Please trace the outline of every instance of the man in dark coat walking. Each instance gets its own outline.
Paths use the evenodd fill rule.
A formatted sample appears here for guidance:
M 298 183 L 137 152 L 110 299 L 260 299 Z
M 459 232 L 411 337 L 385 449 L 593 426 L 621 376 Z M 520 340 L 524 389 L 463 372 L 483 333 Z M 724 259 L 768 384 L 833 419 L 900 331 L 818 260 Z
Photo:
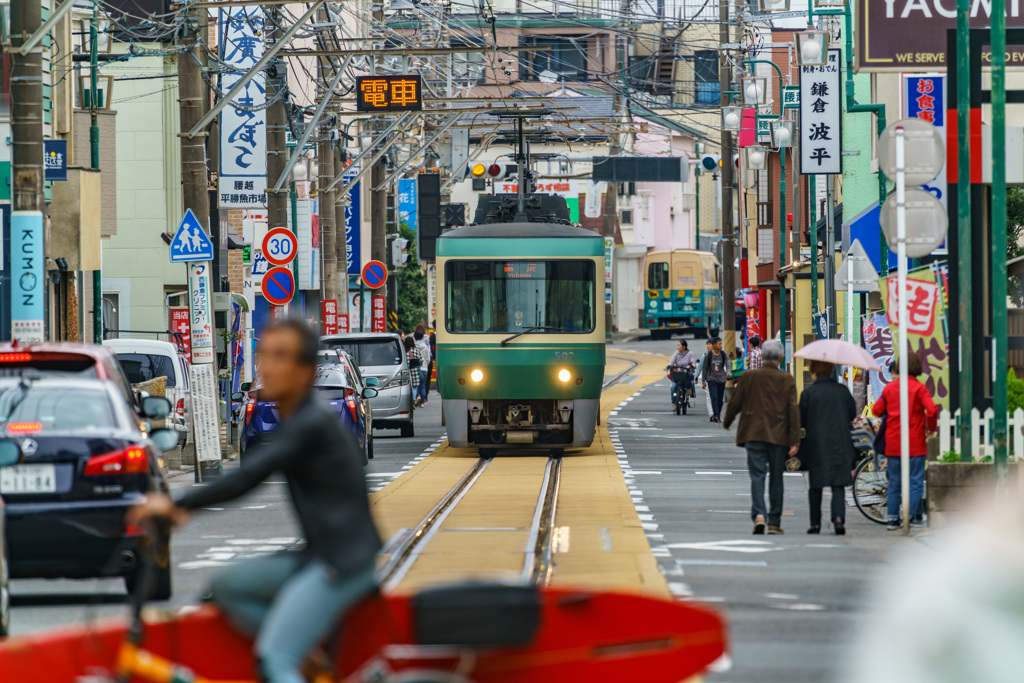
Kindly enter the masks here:
M 786 457 L 796 455 L 800 441 L 800 419 L 798 410 L 796 384 L 792 376 L 778 368 L 785 350 L 780 342 L 773 340 L 762 345 L 763 368 L 745 371 L 728 405 L 722 423 L 727 430 L 737 416 L 741 416 L 737 430 L 736 443 L 746 448 L 751 485 L 753 534 L 764 534 L 767 521 L 768 534 L 782 534 L 781 519 L 784 493 L 783 479 Z M 764 492 L 766 475 L 769 478 L 769 509 L 765 509 Z
M 820 533 L 823 487 L 831 487 L 831 517 L 836 535 L 845 535 L 845 487 L 852 484 L 852 470 L 855 453 L 852 441 L 848 436 L 851 425 L 857 414 L 855 402 L 848 389 L 835 380 L 833 364 L 821 361 L 811 361 L 809 370 L 816 381 L 804 389 L 799 402 L 800 420 L 804 430 L 804 438 L 800 453 L 802 467 L 808 471 L 809 478 L 810 534 Z

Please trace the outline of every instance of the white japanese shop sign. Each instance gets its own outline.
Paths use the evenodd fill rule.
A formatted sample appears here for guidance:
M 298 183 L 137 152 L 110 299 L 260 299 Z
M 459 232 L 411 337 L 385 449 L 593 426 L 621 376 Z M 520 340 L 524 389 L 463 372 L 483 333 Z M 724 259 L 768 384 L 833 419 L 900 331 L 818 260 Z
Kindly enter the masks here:
M 237 208 L 261 208 L 266 206 L 267 169 L 266 110 L 261 108 L 266 103 L 266 84 L 264 75 L 260 74 L 251 79 L 220 115 L 220 161 L 218 193 L 219 206 Z M 223 61 L 231 65 L 235 70 L 221 74 L 221 92 L 226 94 L 262 56 L 264 49 L 262 40 L 264 21 L 263 10 L 257 6 L 240 5 L 220 12 L 220 52 Z
M 840 49 L 829 49 L 827 64 L 820 66 L 800 66 L 800 174 L 842 174 L 841 163 L 841 123 L 842 111 L 841 106 Z

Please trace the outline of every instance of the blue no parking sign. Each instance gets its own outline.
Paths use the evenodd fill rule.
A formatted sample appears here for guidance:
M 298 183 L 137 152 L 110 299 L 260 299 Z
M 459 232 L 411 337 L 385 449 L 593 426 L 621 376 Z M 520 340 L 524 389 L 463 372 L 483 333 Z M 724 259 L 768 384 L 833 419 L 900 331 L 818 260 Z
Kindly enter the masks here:
M 265 299 L 270 303 L 276 305 L 284 305 L 291 301 L 295 287 L 294 278 L 290 269 L 286 267 L 276 267 L 271 269 L 263 276 L 262 285 L 262 292 Z
M 367 262 L 362 271 L 362 280 L 366 287 L 372 289 L 376 289 L 382 286 L 386 283 L 388 274 L 387 267 L 381 262 L 376 260 Z

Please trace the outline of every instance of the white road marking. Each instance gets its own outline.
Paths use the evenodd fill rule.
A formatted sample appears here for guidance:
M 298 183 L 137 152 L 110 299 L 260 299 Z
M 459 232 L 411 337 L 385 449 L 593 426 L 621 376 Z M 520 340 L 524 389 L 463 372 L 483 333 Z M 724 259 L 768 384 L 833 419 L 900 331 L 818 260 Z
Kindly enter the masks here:
M 765 596 L 770 599 L 783 600 L 796 600 L 800 597 L 796 594 L 780 593 L 766 593 Z
M 725 540 L 716 541 L 689 543 L 679 543 L 669 544 L 669 548 L 678 549 L 720 551 L 742 553 L 753 553 L 758 554 L 782 549 L 776 548 L 772 542 L 756 540 Z
M 677 559 L 676 562 L 681 565 L 688 566 L 710 566 L 733 567 L 766 567 L 769 565 L 764 561 L 749 561 L 725 560 Z
M 695 475 L 724 475 L 726 476 L 734 474 L 730 471 L 695 471 Z

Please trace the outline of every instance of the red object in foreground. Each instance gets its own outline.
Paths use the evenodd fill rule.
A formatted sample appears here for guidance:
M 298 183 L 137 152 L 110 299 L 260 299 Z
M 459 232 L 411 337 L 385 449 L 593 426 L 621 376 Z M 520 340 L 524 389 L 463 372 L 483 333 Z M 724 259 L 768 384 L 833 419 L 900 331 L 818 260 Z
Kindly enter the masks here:
M 724 628 L 720 617 L 710 609 L 635 595 L 547 589 L 543 591 L 540 624 L 532 643 L 526 647 L 479 649 L 467 678 L 475 683 L 564 683 L 569 680 L 602 683 L 641 681 L 645 683 L 676 683 L 704 670 L 725 652 Z M 111 670 L 125 631 L 125 622 L 108 622 L 12 637 L 0 644 L 0 669 L 4 681 L 31 681 L 35 683 L 72 683 L 80 676 Z M 335 664 L 339 680 L 374 664 L 395 672 L 426 668 L 451 671 L 456 659 L 446 660 L 436 648 L 415 648 L 411 596 L 374 596 L 353 610 L 342 633 Z M 190 614 L 148 621 L 143 647 L 151 653 L 168 658 L 211 680 L 250 680 L 253 676 L 252 643 L 230 628 L 213 607 L 204 607 Z M 450 648 L 454 658 L 463 650 Z

